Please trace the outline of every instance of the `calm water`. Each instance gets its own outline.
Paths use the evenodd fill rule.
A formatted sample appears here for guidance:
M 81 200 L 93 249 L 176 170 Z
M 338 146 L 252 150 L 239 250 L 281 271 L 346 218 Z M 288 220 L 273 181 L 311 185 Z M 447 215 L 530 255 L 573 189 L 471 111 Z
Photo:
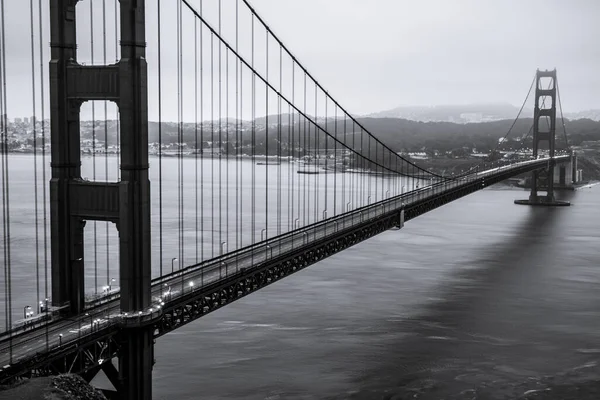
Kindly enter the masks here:
M 532 208 L 513 205 L 513 200 L 527 195 L 522 191 L 493 188 L 479 192 L 416 219 L 399 231 L 390 231 L 334 256 L 158 340 L 154 373 L 154 391 L 156 399 L 428 399 L 599 398 L 600 311 L 600 185 L 565 195 L 575 204 L 569 208 Z M 567 396 L 579 388 L 584 391 Z
M 152 276 L 157 277 L 176 269 L 218 256 L 221 251 L 228 252 L 312 223 L 344 212 L 347 207 L 353 209 L 411 189 L 418 182 L 406 178 L 396 179 L 358 174 L 323 174 L 315 175 L 297 174 L 298 164 L 283 163 L 279 165 L 261 166 L 249 159 L 229 160 L 183 158 L 181 166 L 175 157 L 165 157 L 162 161 L 162 188 L 159 182 L 159 160 L 155 157 L 150 158 L 152 245 Z M 13 321 L 23 318 L 23 308 L 28 305 L 34 306 L 46 297 L 45 276 L 45 265 L 49 265 L 49 233 L 49 194 L 44 209 L 43 193 L 48 191 L 50 172 L 48 156 L 46 180 L 43 179 L 43 161 L 41 156 L 10 154 L 9 159 L 11 269 Z M 119 279 L 118 262 L 118 231 L 113 223 L 88 221 L 85 226 L 84 237 L 85 253 L 84 257 L 86 294 L 102 293 L 104 285 L 118 286 Z M 119 158 L 98 156 L 94 159 L 85 156 L 82 160 L 82 177 L 98 181 L 117 181 Z M 34 160 L 38 171 L 37 242 L 36 237 L 36 222 Z M 5 297 L 3 272 L 0 276 L 0 309 L 4 311 Z M 45 247 L 43 223 L 44 210 L 47 214 L 48 244 Z M 0 313 L 0 332 L 6 329 L 5 313 Z M 0 239 L 0 254 L 3 254 L 4 243 Z M 162 229 L 160 224 L 162 195 Z M 40 277 L 41 283 L 38 287 L 36 276 Z M 48 292 L 52 291 L 48 279 Z
M 531 390 L 549 389 L 542 398 L 600 398 L 600 368 L 600 294 L 600 185 L 565 194 L 574 206 L 554 209 L 515 206 L 512 200 L 528 196 L 526 192 L 496 187 L 483 190 L 411 221 L 401 231 L 389 231 L 326 260 L 157 340 L 154 391 L 156 399 L 426 399 L 514 399 Z M 11 156 L 11 240 L 13 252 L 13 315 L 17 319 L 26 304 L 35 304 L 36 295 L 32 156 Z M 412 182 L 391 182 L 381 178 L 352 175 L 300 176 L 278 166 L 254 167 L 259 192 L 266 187 L 267 167 L 271 184 L 281 176 L 281 187 L 294 194 L 307 178 L 312 197 L 297 199 L 292 212 L 285 197 L 269 196 L 271 211 L 283 203 L 282 222 L 301 217 L 301 224 L 309 223 L 315 214 L 298 215 L 299 204 L 325 204 L 322 187 L 344 179 L 345 194 L 336 198 L 338 212 L 350 201 L 356 205 L 372 196 L 372 200 Z M 98 265 L 98 284 L 118 274 L 112 263 L 117 259 L 116 229 L 109 224 L 97 224 L 98 245 L 93 246 L 93 222 L 86 227 L 86 285 L 89 292 L 95 290 L 94 264 Z M 176 159 L 165 159 L 164 249 L 178 246 Z M 184 262 L 195 261 L 195 243 L 208 256 L 220 238 L 211 234 L 200 235 L 197 243 L 194 222 L 186 213 Z M 233 185 L 237 173 L 247 191 L 253 164 L 247 161 L 222 167 L 222 175 Z M 185 159 L 185 210 L 195 209 L 193 160 Z M 250 227 L 246 207 L 241 212 L 242 243 L 260 237 L 262 226 Z M 153 272 L 156 277 L 179 254 L 165 252 L 161 263 L 154 237 Z M 153 180 L 153 233 L 158 232 L 157 211 L 156 159 L 150 161 Z M 256 213 L 274 235 L 279 224 L 267 221 L 265 203 L 258 194 Z M 206 230 L 217 214 L 209 214 L 214 201 L 208 197 L 201 202 Z M 206 159 L 200 169 L 208 185 L 219 166 Z M 231 191 L 222 215 L 234 215 L 235 194 Z M 84 159 L 83 172 L 91 179 L 93 171 L 90 159 Z M 234 217 L 228 233 L 231 247 L 236 242 Z M 117 159 L 109 159 L 109 176 L 116 176 Z M 371 182 L 370 191 L 359 191 L 362 178 Z M 103 176 L 104 160 L 98 160 L 97 176 Z M 562 394 L 579 388 L 585 390 L 573 397 Z M 334 197 L 329 196 L 326 208 L 332 212 Z M 108 248 L 105 239 L 106 225 L 109 229 Z

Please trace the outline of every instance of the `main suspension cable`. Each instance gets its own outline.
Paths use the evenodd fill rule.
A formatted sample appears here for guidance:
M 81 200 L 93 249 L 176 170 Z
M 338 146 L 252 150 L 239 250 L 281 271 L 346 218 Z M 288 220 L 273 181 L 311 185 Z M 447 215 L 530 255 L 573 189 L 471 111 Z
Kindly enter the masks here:
M 269 88 L 289 104 L 317 129 L 321 130 L 327 135 L 338 142 L 345 147 L 356 154 L 360 157 L 365 157 L 346 144 L 342 143 L 330 133 L 323 130 L 316 121 L 309 117 L 306 113 L 301 111 L 298 107 L 293 104 L 266 79 L 256 70 L 252 64 L 248 62 L 237 52 L 233 48 L 215 29 L 211 27 L 208 23 L 190 4 L 188 0 L 181 0 L 196 17 L 200 19 L 207 28 L 217 38 L 253 73 L 254 79 L 257 77 Z M 437 177 L 446 180 L 450 179 L 440 175 L 426 170 L 398 155 L 378 140 L 374 138 L 372 139 L 377 141 L 389 151 L 390 151 L 417 170 L 429 175 Z M 381 165 L 379 162 L 370 160 L 371 163 L 393 173 L 403 174 L 402 171 L 395 171 L 386 166 Z M 365 134 L 373 136 L 357 122 Z M 305 77 L 308 76 L 314 81 L 310 75 L 298 64 L 305 72 Z M 260 19 L 255 13 L 252 13 L 253 18 Z M 321 86 L 315 83 L 315 86 L 322 90 Z M 254 19 L 252 21 L 252 29 L 254 29 Z
M 571 149 L 568 141 L 568 137 L 566 129 L 564 117 L 562 108 L 562 104 L 559 87 L 558 80 L 556 80 L 557 97 L 558 99 L 559 108 L 561 117 L 561 121 L 562 125 L 564 138 L 565 142 L 565 145 L 567 149 Z

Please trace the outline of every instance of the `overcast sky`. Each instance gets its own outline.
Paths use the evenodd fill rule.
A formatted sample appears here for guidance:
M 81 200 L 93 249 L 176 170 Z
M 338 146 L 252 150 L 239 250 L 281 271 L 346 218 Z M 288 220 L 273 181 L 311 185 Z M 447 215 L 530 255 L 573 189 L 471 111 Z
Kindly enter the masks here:
M 418 0 L 252 0 L 255 6 L 274 30 L 293 50 L 309 69 L 339 98 L 355 113 L 366 113 L 406 105 L 458 104 L 476 102 L 507 102 L 517 105 L 522 102 L 536 68 L 547 69 L 557 68 L 565 108 L 572 111 L 600 107 L 600 0 Z
M 600 108 L 600 23 L 600 1 L 592 0 L 251 0 L 252 5 L 297 58 L 337 100 L 352 114 L 365 114 L 405 105 L 426 105 L 507 102 L 518 106 L 523 100 L 536 69 L 557 68 L 565 112 Z M 196 23 L 196 34 L 193 14 L 184 6 L 182 21 L 183 75 L 181 116 L 188 121 L 198 117 L 194 110 L 201 110 L 205 120 L 212 115 L 234 115 L 235 77 L 235 57 L 222 46 L 222 110 L 218 114 L 218 62 L 214 58 L 220 47 L 213 37 L 213 71 L 210 67 L 210 33 L 207 26 Z M 31 115 L 32 103 L 29 1 L 6 1 L 7 61 L 7 82 L 9 117 Z M 107 6 L 107 62 L 114 62 L 119 56 L 115 51 L 114 0 L 86 0 L 78 5 L 78 26 L 79 62 L 91 63 L 90 41 L 91 21 L 94 22 L 94 64 L 101 64 L 104 59 L 102 5 Z M 177 104 L 177 0 L 163 0 L 161 8 L 162 75 L 162 119 L 176 121 L 179 115 Z M 251 63 L 251 18 L 240 2 L 239 24 L 235 24 L 235 0 L 222 0 L 222 36 L 234 47 L 236 26 L 238 31 L 239 52 Z M 158 111 L 157 0 L 147 0 L 147 31 L 149 74 L 149 118 L 156 120 Z M 281 77 L 283 93 L 291 99 L 291 60 L 283 58 L 280 77 L 277 45 L 270 40 L 269 81 L 277 87 Z M 265 33 L 255 20 L 255 68 L 266 76 Z M 203 15 L 213 28 L 218 31 L 217 0 L 203 0 Z M 44 82 L 48 80 L 48 10 L 44 8 L 43 49 Z M 237 88 L 246 93 L 239 116 L 250 117 L 249 79 Z M 34 14 L 36 26 L 34 33 L 36 80 L 40 82 L 37 21 L 37 9 Z M 295 104 L 303 103 L 303 95 L 296 94 L 303 83 L 296 77 Z M 270 94 L 269 113 L 278 111 L 275 94 Z M 307 111 L 315 110 L 309 82 Z M 36 114 L 40 114 L 40 88 L 36 87 Z M 194 81 L 200 86 L 200 75 L 205 89 L 194 92 Z M 190 0 L 195 10 L 200 10 L 200 0 Z M 97 106 L 96 117 L 102 118 L 103 105 Z M 254 114 L 264 113 L 264 107 L 260 104 Z M 88 117 L 91 106 L 85 105 L 84 112 Z M 203 95 L 203 105 L 199 107 L 199 93 Z M 215 82 L 212 94 L 208 82 Z M 95 9 L 90 18 L 90 2 Z M 205 38 L 198 40 L 201 31 Z

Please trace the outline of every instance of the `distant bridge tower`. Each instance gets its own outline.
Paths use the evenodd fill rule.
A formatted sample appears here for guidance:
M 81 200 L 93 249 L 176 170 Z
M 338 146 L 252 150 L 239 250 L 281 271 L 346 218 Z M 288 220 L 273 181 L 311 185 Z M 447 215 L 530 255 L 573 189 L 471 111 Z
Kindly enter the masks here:
M 556 102 L 557 98 L 556 81 L 557 75 L 555 70 L 536 71 L 535 99 L 533 129 L 533 156 L 536 160 L 540 154 L 540 143 L 547 142 L 548 152 L 548 165 L 546 169 L 533 171 L 531 179 L 531 192 L 528 200 L 515 200 L 515 204 L 534 205 L 559 206 L 569 205 L 569 202 L 557 201 L 554 195 L 554 169 L 556 118 Z M 538 190 L 546 190 L 546 196 L 540 196 Z
M 114 65 L 86 66 L 77 63 L 76 22 L 76 7 L 79 0 L 50 0 L 51 48 L 50 75 L 51 131 L 51 160 L 52 176 L 50 184 L 51 209 L 52 293 L 52 305 L 69 305 L 71 315 L 83 313 L 84 305 L 84 225 L 87 220 L 113 221 L 119 230 L 121 311 L 131 314 L 149 308 L 151 299 L 150 218 L 150 189 L 148 167 L 147 67 L 145 53 L 145 0 L 120 0 L 120 32 L 121 60 Z M 80 108 L 82 103 L 91 100 L 112 100 L 118 105 L 121 128 L 121 181 L 107 183 L 81 180 L 80 137 Z M 102 367 L 124 399 L 151 399 L 151 375 L 153 360 L 153 336 L 150 328 L 139 317 L 140 323 L 126 325 L 120 340 L 119 371 L 108 361 Z

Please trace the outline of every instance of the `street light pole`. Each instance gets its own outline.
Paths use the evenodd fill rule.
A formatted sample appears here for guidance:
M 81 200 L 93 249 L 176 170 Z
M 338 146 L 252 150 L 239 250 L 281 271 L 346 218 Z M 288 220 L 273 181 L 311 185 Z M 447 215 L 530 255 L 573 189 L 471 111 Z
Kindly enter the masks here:
M 175 257 L 174 258 L 173 257 L 171 261 L 172 267 L 172 274 L 174 271 L 174 261 L 175 261 L 179 260 Z
M 85 316 L 87 316 L 85 317 L 90 316 L 90 331 L 93 331 L 93 327 L 92 318 L 89 314 L 90 313 L 86 313 Z

